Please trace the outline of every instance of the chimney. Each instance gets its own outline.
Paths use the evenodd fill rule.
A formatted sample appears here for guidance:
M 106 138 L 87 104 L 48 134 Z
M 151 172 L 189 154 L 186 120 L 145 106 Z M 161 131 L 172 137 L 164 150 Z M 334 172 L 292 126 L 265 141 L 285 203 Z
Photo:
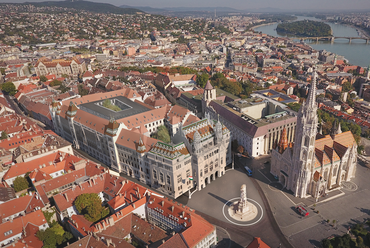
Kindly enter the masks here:
M 172 213 L 174 210 L 174 206 L 172 204 L 171 209 Z
M 110 226 L 114 226 L 114 221 L 113 216 L 110 216 L 108 219 L 108 221 Z
M 171 235 L 172 234 L 173 237 L 175 235 L 175 231 L 172 231 Z
M 132 204 L 134 209 L 135 209 L 135 203 Z
M 64 196 L 66 199 L 68 203 L 69 201 L 67 193 L 64 193 Z
M 124 180 L 121 182 L 122 186 L 126 185 L 125 184 L 125 180 Z
M 161 205 L 163 208 L 164 204 L 164 201 L 161 201 Z
M 165 239 L 163 239 L 162 242 L 163 245 L 165 243 Z
M 108 247 L 112 244 L 112 240 L 110 239 L 106 239 L 106 242 Z
M 131 202 L 133 202 L 132 195 L 133 194 L 130 194 L 130 198 Z

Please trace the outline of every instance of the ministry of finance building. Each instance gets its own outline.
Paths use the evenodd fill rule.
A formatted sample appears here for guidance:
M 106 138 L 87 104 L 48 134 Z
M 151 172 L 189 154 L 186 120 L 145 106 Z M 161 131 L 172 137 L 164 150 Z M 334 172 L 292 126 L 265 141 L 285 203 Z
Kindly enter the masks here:
M 169 196 L 176 198 L 194 187 L 199 191 L 213 180 L 224 175 L 226 165 L 231 163 L 231 146 L 229 130 L 217 120 L 207 118 L 200 120 L 188 110 L 177 105 L 155 109 L 143 103 L 139 94 L 134 90 L 127 88 L 121 90 L 84 96 L 79 98 L 59 102 L 53 101 L 50 108 L 55 132 L 73 144 L 76 148 L 84 151 L 108 166 L 113 170 L 130 176 Z M 150 137 L 162 125 L 166 126 L 171 136 L 171 143 L 166 143 Z M 103 106 L 108 100 L 111 105 L 119 107 L 120 111 L 114 111 Z

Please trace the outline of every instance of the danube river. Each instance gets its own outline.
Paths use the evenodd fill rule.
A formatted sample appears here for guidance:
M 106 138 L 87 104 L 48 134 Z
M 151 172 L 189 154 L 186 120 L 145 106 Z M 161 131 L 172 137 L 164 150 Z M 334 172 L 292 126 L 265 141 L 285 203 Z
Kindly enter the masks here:
M 324 50 L 332 52 L 337 54 L 342 55 L 348 60 L 350 64 L 359 65 L 363 67 L 367 67 L 370 63 L 370 41 L 367 45 L 365 40 L 352 40 L 351 44 L 347 39 L 335 39 L 334 44 L 327 41 L 322 41 L 316 42 L 317 41 L 306 40 L 305 43 L 317 50 Z M 344 25 L 325 22 L 331 26 L 333 32 L 333 36 L 342 37 L 360 37 L 360 36 L 356 29 L 352 27 Z M 254 29 L 256 31 L 273 36 L 280 37 L 285 37 L 285 35 L 278 34 L 276 31 L 277 23 L 267 25 L 263 26 L 260 26 Z M 310 17 L 296 16 L 299 18 L 296 20 L 310 19 L 308 20 L 322 21 L 315 18 Z

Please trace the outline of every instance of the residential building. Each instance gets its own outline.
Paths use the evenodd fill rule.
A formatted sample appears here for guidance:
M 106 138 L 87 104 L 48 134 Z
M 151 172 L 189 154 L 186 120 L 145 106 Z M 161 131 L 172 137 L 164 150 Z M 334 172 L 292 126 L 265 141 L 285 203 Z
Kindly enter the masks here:
M 41 210 L 37 210 L 35 211 L 15 219 L 0 224 L 0 245 L 3 246 L 14 242 L 19 239 L 27 238 L 31 235 L 35 235 L 38 230 L 44 230 L 49 227 L 45 217 Z M 39 242 L 38 245 L 42 244 L 42 242 Z M 37 245 L 35 243 L 32 245 Z

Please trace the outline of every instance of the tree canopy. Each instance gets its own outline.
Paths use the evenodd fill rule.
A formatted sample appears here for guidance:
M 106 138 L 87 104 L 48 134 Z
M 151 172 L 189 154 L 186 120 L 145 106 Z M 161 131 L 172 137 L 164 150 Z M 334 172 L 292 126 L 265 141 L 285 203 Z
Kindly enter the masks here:
M 42 82 L 46 82 L 48 80 L 46 76 L 42 75 L 41 77 L 40 75 L 40 81 Z
M 316 37 L 331 36 L 331 29 L 330 25 L 326 24 L 327 23 L 322 22 L 307 20 L 301 20 L 303 21 L 298 21 L 286 23 L 279 23 L 277 26 L 276 31 L 278 32 L 291 34 L 299 36 Z
M 156 133 L 153 133 L 152 137 L 156 139 L 158 139 L 164 142 L 165 143 L 170 143 L 171 141 L 170 137 L 169 132 L 165 126 L 163 125 L 161 126 L 159 126 Z
M 197 85 L 202 88 L 204 88 L 209 78 L 209 75 L 205 73 L 201 73 L 203 74 L 197 74 L 196 81 Z
M 84 215 L 84 216 L 88 221 L 95 222 L 105 217 L 109 214 L 109 210 L 103 207 L 101 199 L 98 194 L 94 193 L 88 194 L 90 193 L 85 193 L 87 194 L 82 194 L 77 197 L 74 203 L 74 204 L 76 208 L 79 213 Z
M 88 95 L 89 91 L 86 89 L 85 89 L 83 84 L 79 84 L 78 87 L 78 91 L 79 95 L 84 96 L 84 95 Z
M 294 111 L 298 112 L 301 106 L 301 104 L 299 103 L 290 103 L 288 104 L 287 104 L 289 108 L 293 110 Z
M 243 88 L 239 82 L 235 81 L 228 80 L 222 73 L 215 73 L 211 78 L 212 85 L 219 88 L 224 90 L 234 95 L 239 95 L 242 91 Z
M 7 139 L 8 137 L 8 135 L 6 131 L 5 130 L 1 132 L 0 140 Z
M 7 82 L 3 84 L 2 85 L 2 89 L 5 93 L 14 96 L 17 91 L 15 85 L 11 82 Z
M 54 247 L 64 247 L 63 243 L 67 242 L 71 239 L 73 239 L 73 235 L 69 232 L 64 230 L 62 226 L 56 222 L 53 222 L 48 229 L 38 231 L 36 235 L 39 240 L 43 242 L 43 247 L 51 248 Z
M 107 99 L 103 102 L 103 106 L 109 109 L 117 112 L 122 110 L 121 108 L 116 105 L 112 104 L 110 100 L 108 99 Z
M 62 82 L 56 79 L 55 79 L 51 82 L 50 83 L 51 88 L 52 87 L 55 86 L 62 85 Z
M 19 176 L 17 177 L 16 178 L 13 183 L 14 190 L 17 192 L 24 190 L 28 188 L 29 188 L 29 184 L 28 180 L 24 177 Z

